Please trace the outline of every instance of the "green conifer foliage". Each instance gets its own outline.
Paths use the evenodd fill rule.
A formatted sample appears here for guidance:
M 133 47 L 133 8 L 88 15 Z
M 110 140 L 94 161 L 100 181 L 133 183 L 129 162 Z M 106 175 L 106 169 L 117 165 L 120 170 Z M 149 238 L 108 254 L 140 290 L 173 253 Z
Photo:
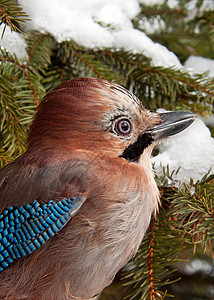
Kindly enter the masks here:
M 138 96 L 146 107 L 154 111 L 158 108 L 163 107 L 168 110 L 190 110 L 199 115 L 204 116 L 213 112 L 214 88 L 214 80 L 205 74 L 192 75 L 180 69 L 157 67 L 152 66 L 149 58 L 141 54 L 135 54 L 119 49 L 88 49 L 71 40 L 59 44 L 50 34 L 24 29 L 24 35 L 27 45 L 27 59 L 23 62 L 3 48 L 0 49 L 0 168 L 12 161 L 26 150 L 26 140 L 28 131 L 36 109 L 45 94 L 64 81 L 76 77 L 88 76 L 107 79 L 124 86 Z M 213 252 L 214 240 L 214 175 L 208 174 L 196 183 L 191 180 L 180 187 L 173 179 L 175 172 L 169 173 L 169 169 L 164 169 L 162 175 L 156 178 L 160 191 L 162 204 L 158 216 L 152 218 L 150 226 L 139 250 L 135 258 L 120 272 L 111 286 L 104 290 L 101 299 L 139 299 L 152 300 L 168 298 L 174 295 L 176 299 L 214 299 L 214 256 Z M 191 54 L 214 58 L 214 11 L 201 8 L 206 4 L 204 0 L 196 1 L 196 8 L 194 16 L 189 17 L 191 13 L 188 7 L 190 1 L 178 0 L 180 8 L 174 9 L 170 8 L 167 1 L 160 5 L 148 6 L 141 4 L 141 12 L 133 21 L 135 28 L 144 31 L 153 40 L 166 46 L 175 53 L 182 62 Z M 20 27 L 29 17 L 16 2 L 1 0 L 0 5 L 1 26 L 9 25 L 12 30 L 21 32 Z M 188 273 L 186 267 L 188 259 L 194 262 L 195 259 L 206 262 L 210 267 L 210 273 L 204 273 L 202 269 L 193 274 Z M 151 24 L 159 22 L 156 30 L 149 34 L 143 25 L 145 20 Z

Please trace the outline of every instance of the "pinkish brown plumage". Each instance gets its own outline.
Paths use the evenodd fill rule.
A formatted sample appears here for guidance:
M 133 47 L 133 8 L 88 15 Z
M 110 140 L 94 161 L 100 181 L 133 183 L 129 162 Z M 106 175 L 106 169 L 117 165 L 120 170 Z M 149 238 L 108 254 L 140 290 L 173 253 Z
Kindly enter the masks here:
M 0 276 L 0 299 L 17 300 L 23 299 L 38 300 L 57 300 L 90 299 L 101 293 L 104 288 L 111 283 L 116 274 L 137 251 L 150 221 L 151 215 L 158 209 L 159 195 L 153 175 L 150 158 L 152 149 L 158 140 L 183 130 L 193 121 L 194 117 L 187 113 L 176 113 L 164 114 L 152 113 L 145 109 L 137 98 L 122 87 L 104 80 L 91 78 L 80 78 L 65 82 L 48 94 L 39 107 L 29 135 L 29 146 L 27 152 L 12 163 L 0 171 L 0 214 L 12 206 L 24 207 L 36 200 L 39 207 L 53 202 L 58 204 L 62 199 L 79 198 L 82 203 L 77 202 L 78 207 L 63 228 L 36 250 L 14 261 L 5 268 L 3 260 Z

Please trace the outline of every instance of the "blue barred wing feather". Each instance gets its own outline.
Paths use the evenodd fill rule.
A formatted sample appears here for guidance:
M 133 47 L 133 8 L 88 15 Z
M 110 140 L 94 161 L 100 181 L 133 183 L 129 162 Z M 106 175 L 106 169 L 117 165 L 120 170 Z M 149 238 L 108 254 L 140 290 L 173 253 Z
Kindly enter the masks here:
M 15 205 L 4 210 L 0 216 L 0 272 L 2 271 L 18 259 L 26 255 L 31 253 L 42 246 L 47 241 L 63 228 L 71 218 L 79 209 L 85 200 L 85 197 L 74 197 L 69 199 L 65 198 L 58 202 L 50 201 L 45 204 L 41 204 L 36 200 L 30 204 L 25 205 L 20 207 Z

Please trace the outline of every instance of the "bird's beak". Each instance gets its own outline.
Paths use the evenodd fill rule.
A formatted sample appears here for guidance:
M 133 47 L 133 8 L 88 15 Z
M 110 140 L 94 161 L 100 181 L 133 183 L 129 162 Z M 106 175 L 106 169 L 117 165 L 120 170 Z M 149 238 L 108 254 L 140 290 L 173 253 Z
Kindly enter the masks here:
M 192 124 L 195 119 L 195 117 L 193 114 L 185 112 L 170 112 L 164 113 L 159 114 L 161 120 L 159 124 L 149 128 L 139 135 L 137 140 L 132 144 L 129 145 L 123 152 L 121 156 L 122 157 L 132 162 L 138 161 L 143 152 L 148 146 L 152 144 L 153 141 L 157 141 L 163 138 L 173 135 L 182 131 Z
M 178 133 L 182 131 L 192 124 L 195 119 L 195 115 L 191 113 L 187 112 L 181 112 L 183 111 L 179 112 L 173 112 L 161 113 L 159 114 L 162 121 L 160 124 L 156 125 L 153 127 L 148 128 L 144 133 L 145 134 L 149 134 L 152 138 L 154 140 L 159 140 Z

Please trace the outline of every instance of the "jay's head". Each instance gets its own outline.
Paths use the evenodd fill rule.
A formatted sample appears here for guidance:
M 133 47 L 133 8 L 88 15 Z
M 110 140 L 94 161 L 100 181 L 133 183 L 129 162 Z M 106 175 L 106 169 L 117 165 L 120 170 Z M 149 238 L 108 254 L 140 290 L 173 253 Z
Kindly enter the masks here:
M 69 152 L 78 149 L 93 151 L 98 154 L 106 154 L 113 157 L 121 157 L 130 161 L 138 162 L 146 148 L 151 152 L 156 142 L 163 138 L 177 133 L 183 130 L 191 124 L 194 120 L 194 115 L 189 113 L 179 112 L 159 114 L 160 113 L 153 113 L 145 109 L 137 97 L 136 97 L 123 87 L 105 80 L 92 78 L 78 78 L 63 83 L 46 95 L 39 107 L 33 123 L 29 137 L 29 148 L 33 148 L 38 147 L 48 149 L 54 148 L 59 151 L 63 149 Z

